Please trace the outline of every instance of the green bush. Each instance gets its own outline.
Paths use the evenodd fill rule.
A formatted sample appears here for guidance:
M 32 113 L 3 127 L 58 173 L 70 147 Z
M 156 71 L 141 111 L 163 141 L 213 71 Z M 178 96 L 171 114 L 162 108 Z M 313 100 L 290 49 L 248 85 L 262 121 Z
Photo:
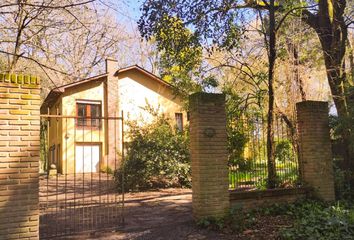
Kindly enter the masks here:
M 229 153 L 228 160 L 230 166 L 237 166 L 239 170 L 243 171 L 250 170 L 251 168 L 251 164 L 252 162 L 247 159 L 244 158 L 243 155 L 246 144 L 249 140 L 246 136 L 244 132 L 239 130 L 237 127 L 233 126 L 228 126 L 227 131 L 228 149 Z
M 125 190 L 143 190 L 153 188 L 173 187 L 177 186 L 182 187 L 190 187 L 190 174 L 189 139 L 188 132 L 182 132 L 176 131 L 169 121 L 163 116 L 155 114 L 153 122 L 142 125 L 135 121 L 131 121 L 127 123 L 128 127 L 128 137 L 130 141 L 127 144 L 127 154 L 123 165 L 121 169 L 115 172 L 115 178 L 118 190 L 121 188 L 121 179 L 123 179 L 123 175 L 122 168 L 124 170 L 124 184 Z
M 275 151 L 275 159 L 280 162 L 293 161 L 295 160 L 295 156 L 292 148 L 292 144 L 288 139 L 284 139 L 282 140 L 278 140 L 280 141 L 276 142 Z

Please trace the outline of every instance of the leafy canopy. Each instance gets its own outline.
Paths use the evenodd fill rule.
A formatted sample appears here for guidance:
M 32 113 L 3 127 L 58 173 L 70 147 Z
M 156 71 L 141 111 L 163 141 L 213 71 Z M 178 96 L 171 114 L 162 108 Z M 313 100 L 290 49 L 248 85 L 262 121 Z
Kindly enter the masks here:
M 201 64 L 202 58 L 202 48 L 200 45 L 198 40 L 189 29 L 185 28 L 182 21 L 177 18 L 166 15 L 162 17 L 162 21 L 158 26 L 158 31 L 154 36 L 157 43 L 158 49 L 161 53 L 160 62 L 160 71 L 163 79 L 168 82 L 173 83 L 178 88 L 188 93 L 189 92 L 197 91 L 199 87 L 195 82 L 191 81 L 193 76 L 198 76 L 198 69 Z

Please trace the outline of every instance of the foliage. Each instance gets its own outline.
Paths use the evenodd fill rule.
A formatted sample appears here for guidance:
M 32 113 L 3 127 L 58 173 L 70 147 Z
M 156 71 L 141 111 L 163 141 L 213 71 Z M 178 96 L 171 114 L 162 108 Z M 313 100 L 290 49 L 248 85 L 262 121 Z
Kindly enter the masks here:
M 201 64 L 202 54 L 202 49 L 198 41 L 189 29 L 185 28 L 181 20 L 176 17 L 170 17 L 166 15 L 162 17 L 162 21 L 155 35 L 154 34 L 159 51 L 161 51 L 160 66 L 162 78 L 176 86 L 180 90 L 184 91 L 188 93 L 200 90 L 200 87 L 195 82 L 191 81 L 192 76 L 198 74 L 197 68 Z
M 280 229 L 280 238 L 285 240 L 316 239 L 326 240 L 339 239 L 353 239 L 354 233 L 354 210 L 352 202 L 345 202 L 330 204 L 315 200 L 301 200 L 291 204 L 276 204 L 266 207 L 261 207 L 250 211 L 246 211 L 239 207 L 233 208 L 224 217 L 216 218 L 203 218 L 198 223 L 199 226 L 219 231 L 239 233 L 257 224 L 259 218 L 265 219 L 278 216 L 283 216 L 292 222 L 291 226 L 287 226 Z
M 253 211 L 246 211 L 239 206 L 234 206 L 236 207 L 231 208 L 229 212 L 225 215 L 221 217 L 218 218 L 214 217 L 208 217 L 200 219 L 197 223 L 197 225 L 203 228 L 206 228 L 218 231 L 222 231 L 230 233 L 235 233 L 240 232 L 246 229 L 253 224 L 255 220 Z
M 354 127 L 354 100 L 352 104 L 351 102 L 349 105 L 350 112 L 349 110 L 348 116 L 344 117 L 340 117 L 336 115 L 330 115 L 330 124 L 332 139 L 340 139 L 341 137 L 341 133 L 346 129 L 350 129 Z M 351 137 L 351 144 L 354 145 L 354 134 L 352 134 Z M 353 87 L 350 94 L 354 95 L 354 87 Z
M 294 160 L 294 153 L 292 147 L 292 143 L 287 139 L 282 139 L 277 142 L 275 148 L 275 159 L 280 162 L 283 162 L 290 161 Z
M 227 139 L 229 156 L 228 157 L 228 165 L 234 167 L 238 167 L 242 171 L 246 170 L 250 170 L 251 166 L 251 161 L 245 158 L 244 155 L 245 148 L 250 139 L 247 137 L 247 133 L 248 129 L 244 125 L 242 106 L 243 99 L 229 86 L 224 86 L 223 92 L 226 96 L 226 103 L 227 125 Z
M 296 204 L 290 205 L 288 209 L 284 213 L 293 217 L 294 219 L 294 224 L 291 228 L 285 229 L 280 233 L 284 239 L 321 239 L 325 240 L 340 239 L 352 239 L 354 235 L 354 208 L 339 204 L 333 205 L 326 205 L 326 204 L 314 201 L 306 201 Z
M 192 31 L 185 27 L 182 21 L 177 17 L 166 14 L 161 18 L 161 23 L 157 25 L 153 36 L 157 45 L 157 49 L 160 53 L 159 66 L 161 75 L 164 80 L 173 84 L 178 90 L 180 95 L 187 97 L 188 94 L 201 91 L 210 88 L 216 87 L 218 83 L 212 75 L 203 75 L 201 71 L 203 50 L 198 38 Z
M 157 115 L 151 123 L 146 123 L 140 126 L 138 121 L 132 121 L 128 122 L 128 136 L 129 140 L 126 158 L 121 170 L 115 171 L 115 180 L 120 191 L 121 181 L 123 177 L 123 173 L 122 169 L 124 169 L 124 184 L 126 190 L 142 190 L 151 188 L 168 187 L 175 186 L 186 187 L 190 187 L 190 162 L 188 145 L 189 137 L 187 132 L 183 132 L 175 131 L 167 118 L 162 115 Z
M 243 156 L 244 151 L 246 144 L 249 140 L 244 132 L 238 128 L 229 124 L 227 131 L 228 150 L 229 152 L 228 161 L 230 166 L 238 166 L 240 170 L 244 170 L 248 169 L 247 163 L 248 161 Z
M 112 168 L 108 166 L 103 166 L 100 170 L 102 173 L 113 174 L 114 172 Z
M 348 195 L 348 194 L 354 186 L 354 174 L 351 168 L 352 163 L 347 159 L 348 155 L 353 157 L 354 151 L 354 135 L 350 130 L 346 138 L 343 137 L 346 130 L 354 128 L 354 101 L 348 106 L 349 112 L 347 117 L 331 115 L 329 123 L 331 131 L 332 145 L 335 163 L 335 177 L 337 189 L 336 189 L 338 198 L 342 195 Z M 351 88 L 351 94 L 354 94 L 354 87 Z M 354 194 L 350 194 L 353 196 Z
M 353 174 L 348 170 L 342 170 L 340 167 L 341 161 L 339 161 L 335 159 L 334 162 L 334 176 L 335 190 L 336 198 L 339 200 L 345 200 L 343 199 L 350 200 L 354 200 L 354 192 L 352 187 L 350 183 L 350 181 L 348 181 L 348 176 L 351 176 L 352 179 L 354 177 L 350 175 Z
M 269 215 L 273 216 L 284 215 L 290 216 L 293 220 L 293 225 L 289 228 L 282 229 L 281 233 L 282 239 L 348 239 L 352 239 L 354 231 L 354 210 L 351 204 L 345 203 L 338 203 L 333 205 L 315 200 L 303 200 L 292 204 L 275 204 L 269 207 L 258 209 L 257 211 L 264 215 Z

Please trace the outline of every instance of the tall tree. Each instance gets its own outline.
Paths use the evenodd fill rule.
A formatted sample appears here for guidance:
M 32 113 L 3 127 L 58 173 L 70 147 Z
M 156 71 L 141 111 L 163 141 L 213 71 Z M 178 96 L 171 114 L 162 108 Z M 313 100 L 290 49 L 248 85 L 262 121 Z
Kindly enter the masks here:
M 98 67 L 106 57 L 114 55 L 118 53 L 117 43 L 122 42 L 125 35 L 119 33 L 118 29 L 122 29 L 116 21 L 109 7 L 96 0 L 52 0 L 48 1 L 38 0 L 3 0 L 0 4 L 0 56 L 6 58 L 7 64 L 0 70 L 11 72 L 28 72 L 44 76 L 44 80 L 52 79 L 52 83 L 48 83 L 47 87 L 43 82 L 43 88 L 50 88 L 78 78 L 86 77 L 98 71 Z
M 231 49 L 238 46 L 238 41 L 241 37 L 244 26 L 244 18 L 252 18 L 252 15 L 248 12 L 239 11 L 242 9 L 248 9 L 257 10 L 262 19 L 264 10 L 268 13 L 264 20 L 268 23 L 263 24 L 264 28 L 264 39 L 267 45 L 268 61 L 268 101 L 267 130 L 268 175 L 268 186 L 273 189 L 276 184 L 276 176 L 274 152 L 274 134 L 273 129 L 274 107 L 274 70 L 276 58 L 276 33 L 283 21 L 276 22 L 276 12 L 279 7 L 279 3 L 274 0 L 264 1 L 234 1 L 230 0 L 226 1 L 215 1 L 211 0 L 199 1 L 184 1 L 180 0 L 176 1 L 159 1 L 146 1 L 142 8 L 144 14 L 139 21 L 139 28 L 143 36 L 148 38 L 158 33 L 161 27 L 164 23 L 165 16 L 172 16 L 182 20 L 185 25 L 194 29 L 193 38 L 207 45 L 212 41 L 211 47 L 217 46 L 218 48 Z
M 353 23 L 352 19 L 347 19 L 345 15 L 347 4 L 347 0 L 319 0 L 317 6 L 310 11 L 304 8 L 302 17 L 305 22 L 316 31 L 321 44 L 326 68 L 328 81 L 336 108 L 338 113 L 338 116 L 343 119 L 350 119 L 354 116 L 350 116 L 350 105 L 353 105 L 348 96 L 348 91 L 349 83 L 347 76 L 345 58 L 346 49 L 348 37 L 348 26 Z M 345 156 L 344 156 L 346 167 L 352 171 L 354 171 L 354 143 L 351 141 L 354 128 L 353 124 L 349 124 L 347 128 L 343 128 L 342 134 L 343 145 L 345 148 Z M 353 7 L 352 2 L 350 7 Z M 312 1 L 307 2 L 312 3 Z

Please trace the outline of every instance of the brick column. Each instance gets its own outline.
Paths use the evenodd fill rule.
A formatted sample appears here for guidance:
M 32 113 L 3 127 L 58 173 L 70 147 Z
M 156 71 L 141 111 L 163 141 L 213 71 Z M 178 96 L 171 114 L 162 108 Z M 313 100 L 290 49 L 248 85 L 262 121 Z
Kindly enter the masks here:
M 39 239 L 39 233 L 39 161 L 40 137 L 39 131 L 40 129 L 40 119 L 39 115 L 40 103 L 40 83 L 38 78 L 20 75 L 0 74 L 0 239 Z
M 193 214 L 196 220 L 205 217 L 221 217 L 228 211 L 229 205 L 227 151 L 226 117 L 225 110 L 225 96 L 221 94 L 197 93 L 190 96 L 190 142 L 191 160 L 192 182 L 192 198 Z
M 299 161 L 302 179 L 305 185 L 312 187 L 316 196 L 327 201 L 331 201 L 335 199 L 333 169 L 331 145 L 329 129 L 328 102 L 308 101 L 296 103 L 300 151 Z

